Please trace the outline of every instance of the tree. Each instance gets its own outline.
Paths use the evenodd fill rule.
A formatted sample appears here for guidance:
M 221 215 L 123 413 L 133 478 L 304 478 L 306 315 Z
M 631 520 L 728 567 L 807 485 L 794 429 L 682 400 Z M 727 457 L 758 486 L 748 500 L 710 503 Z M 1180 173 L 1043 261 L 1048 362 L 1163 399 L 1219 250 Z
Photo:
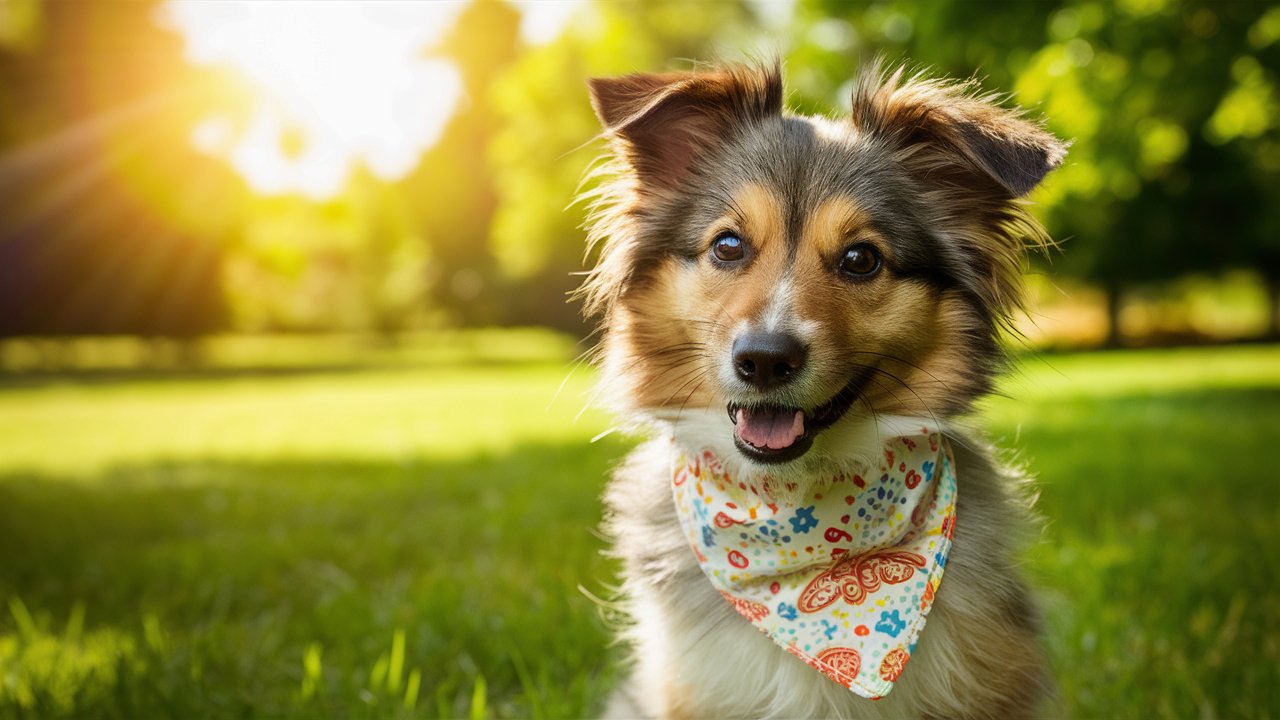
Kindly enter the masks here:
M 0 335 L 98 333 L 134 333 L 188 338 L 225 327 L 226 318 L 220 282 L 219 211 L 234 200 L 237 185 L 227 172 L 193 152 L 178 131 L 200 106 L 184 94 L 178 44 L 150 22 L 150 3 L 88 2 L 27 7 L 44 13 L 28 41 L 0 49 L 0 101 L 6 109 L 0 131 L 0 273 Z M 172 178 L 180 176 L 193 183 L 179 188 Z
M 1136 286 L 1165 281 L 1190 273 L 1213 273 L 1245 264 L 1261 271 L 1271 287 L 1273 328 L 1280 326 L 1276 203 L 1265 200 L 1279 195 L 1280 144 L 1276 136 L 1278 110 L 1274 74 L 1280 11 L 1262 3 L 1099 3 L 1084 1 L 1033 3 L 984 3 L 978 13 L 971 4 L 935 1 L 916 4 L 898 2 L 869 8 L 824 1 L 816 13 L 802 4 L 814 28 L 843 21 L 844 35 L 957 76 L 978 75 L 988 89 L 1012 89 L 1015 101 L 1044 116 L 1051 129 L 1074 142 L 1067 162 L 1035 197 L 1053 235 L 1066 240 L 1066 254 L 1047 258 L 1055 272 L 1070 274 L 1104 287 L 1108 295 L 1111 343 L 1117 343 L 1122 293 Z M 824 68 L 826 80 L 816 87 L 838 87 L 831 58 L 869 54 L 865 45 L 850 41 L 807 52 L 806 61 Z M 818 37 L 840 38 L 843 33 L 828 27 Z
M 586 330 L 577 308 L 566 299 L 580 279 L 568 273 L 584 267 L 585 234 L 581 228 L 587 208 L 575 201 L 585 174 L 604 148 L 595 140 L 601 129 L 590 107 L 585 81 L 590 76 L 689 67 L 688 58 L 716 58 L 716 38 L 743 39 L 744 46 L 760 34 L 760 23 L 745 3 L 660 3 L 601 3 L 586 7 L 558 41 L 525 52 L 495 83 L 491 97 L 500 125 L 488 149 L 499 196 L 492 233 L 495 258 L 512 283 L 512 321 L 547 323 L 579 334 Z
M 455 114 L 436 147 L 429 151 L 416 171 L 399 186 L 418 207 L 417 220 L 431 248 L 430 299 L 440 307 L 448 309 L 457 322 L 466 325 L 491 324 L 503 321 L 502 277 L 493 258 L 489 240 L 491 224 L 498 204 L 495 175 L 487 159 L 487 148 L 500 123 L 489 97 L 489 88 L 518 55 L 519 12 L 499 0 L 477 0 L 464 8 L 446 42 L 434 52 L 453 61 L 461 73 L 465 95 L 462 108 Z
M 1039 50 L 1017 85 L 1020 93 L 1032 101 L 1043 102 L 1051 123 L 1060 123 L 1076 140 L 1073 159 L 1048 201 L 1048 217 L 1056 232 L 1072 239 L 1059 269 L 1101 284 L 1109 294 L 1111 344 L 1119 343 L 1118 310 L 1122 293 L 1133 287 L 1172 279 L 1189 273 L 1214 274 L 1247 258 L 1256 259 L 1267 215 L 1273 212 L 1253 166 L 1258 161 L 1240 144 L 1214 134 L 1210 122 L 1243 62 L 1255 80 L 1263 74 L 1260 65 L 1249 60 L 1247 36 L 1263 8 L 1245 3 L 1165 7 L 1143 13 L 1083 4 L 1066 8 L 1049 22 L 1058 28 L 1054 41 Z

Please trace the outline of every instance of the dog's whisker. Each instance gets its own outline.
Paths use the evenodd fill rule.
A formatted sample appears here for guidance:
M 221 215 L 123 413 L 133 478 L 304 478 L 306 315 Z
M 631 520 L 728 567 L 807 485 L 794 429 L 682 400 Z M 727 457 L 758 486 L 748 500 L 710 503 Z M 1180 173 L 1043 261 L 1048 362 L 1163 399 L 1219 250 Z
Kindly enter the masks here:
M 872 355 L 905 365 L 927 375 L 933 380 L 938 383 L 946 390 L 951 391 L 950 385 L 922 366 L 918 364 L 897 356 L 873 351 L 861 350 L 852 350 L 852 354 L 867 354 Z
M 688 402 L 698 391 L 705 382 L 706 378 L 704 375 L 698 382 L 686 395 L 684 400 L 678 410 L 676 415 L 677 421 L 682 417 L 686 406 Z
M 688 372 L 671 380 L 671 382 L 677 382 L 684 379 L 684 382 L 669 395 L 661 404 L 662 407 L 668 406 L 681 391 L 690 384 L 697 381 L 705 375 L 705 370 L 700 367 L 695 367 Z
M 643 358 L 635 358 L 622 368 L 629 372 L 642 367 L 653 367 L 663 371 L 649 380 L 655 382 L 660 380 L 665 372 L 679 369 L 699 360 L 708 359 L 704 354 L 691 354 L 685 355 L 673 358 L 667 358 L 665 362 L 655 363 L 648 362 Z
M 923 399 L 910 385 L 896 375 L 885 370 L 877 366 L 876 372 L 891 379 L 897 383 L 914 397 L 921 407 L 928 415 L 933 425 L 940 428 L 945 427 L 928 402 Z M 894 396 L 895 401 L 901 404 L 901 400 L 889 388 L 884 388 Z M 878 383 L 878 386 L 884 387 Z

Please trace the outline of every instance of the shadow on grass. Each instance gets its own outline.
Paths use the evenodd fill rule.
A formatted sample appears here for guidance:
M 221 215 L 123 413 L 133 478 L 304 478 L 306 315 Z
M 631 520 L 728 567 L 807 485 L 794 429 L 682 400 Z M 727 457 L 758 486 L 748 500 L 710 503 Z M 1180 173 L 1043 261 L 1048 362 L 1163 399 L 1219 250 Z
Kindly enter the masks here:
M 477 701 L 499 716 L 573 717 L 591 711 L 611 683 L 607 630 L 598 610 L 578 586 L 600 593 L 613 574 L 592 531 L 599 522 L 599 493 L 610 463 L 626 451 L 618 442 L 578 447 L 528 446 L 506 455 L 456 462 L 164 462 L 116 468 L 90 480 L 24 475 L 0 476 L 0 601 L 10 600 L 9 612 L 0 612 L 0 666 L 18 665 L 19 682 L 0 686 L 0 715 L 149 716 L 464 716 Z M 107 660 L 87 656 L 94 642 L 108 645 Z

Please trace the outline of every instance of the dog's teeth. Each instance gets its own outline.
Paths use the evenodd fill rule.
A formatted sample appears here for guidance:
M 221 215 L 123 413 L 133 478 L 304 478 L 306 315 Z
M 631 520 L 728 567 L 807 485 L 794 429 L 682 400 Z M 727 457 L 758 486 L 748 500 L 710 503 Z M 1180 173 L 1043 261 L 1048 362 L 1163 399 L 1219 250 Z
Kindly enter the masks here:
M 732 423 L 735 425 L 737 424 L 737 407 L 733 404 L 728 404 L 727 407 L 727 411 Z

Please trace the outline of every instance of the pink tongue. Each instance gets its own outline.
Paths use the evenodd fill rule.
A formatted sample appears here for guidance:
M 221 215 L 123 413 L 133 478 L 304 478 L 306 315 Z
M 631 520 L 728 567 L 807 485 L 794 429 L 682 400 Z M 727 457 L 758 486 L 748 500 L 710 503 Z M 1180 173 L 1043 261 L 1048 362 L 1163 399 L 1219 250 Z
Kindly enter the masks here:
M 739 438 L 755 447 L 777 450 L 789 447 L 804 434 L 804 413 L 799 410 L 749 410 L 740 408 L 737 412 L 737 420 L 735 431 Z

